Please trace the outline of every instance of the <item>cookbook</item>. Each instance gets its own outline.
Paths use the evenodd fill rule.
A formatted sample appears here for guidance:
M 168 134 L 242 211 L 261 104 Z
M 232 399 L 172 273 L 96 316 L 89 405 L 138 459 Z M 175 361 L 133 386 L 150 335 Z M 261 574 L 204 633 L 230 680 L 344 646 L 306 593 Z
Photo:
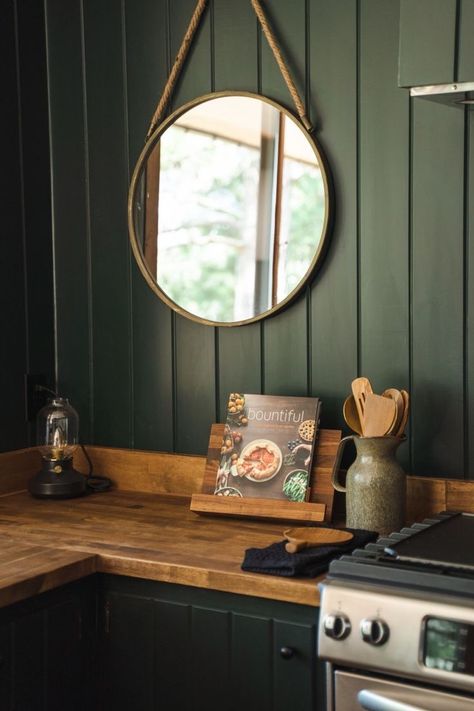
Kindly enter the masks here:
M 230 393 L 227 404 L 227 413 L 214 494 L 220 496 L 271 498 L 300 502 L 308 501 L 310 489 L 310 478 L 319 422 L 321 403 L 318 397 L 292 397 L 235 393 Z

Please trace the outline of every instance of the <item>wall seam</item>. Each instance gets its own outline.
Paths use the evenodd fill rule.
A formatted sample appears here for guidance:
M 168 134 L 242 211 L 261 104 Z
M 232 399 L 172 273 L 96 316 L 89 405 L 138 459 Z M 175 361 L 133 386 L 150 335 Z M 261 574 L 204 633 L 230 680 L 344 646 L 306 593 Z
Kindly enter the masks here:
M 128 323 L 129 332 L 128 345 L 129 381 L 128 395 L 130 404 L 128 421 L 129 437 L 129 446 L 133 448 L 135 441 L 134 403 L 135 399 L 134 380 L 134 342 L 133 338 L 134 326 L 133 295 L 132 258 L 129 240 L 128 243 L 128 289 L 130 308 Z M 130 183 L 130 136 L 128 104 L 128 83 L 127 60 L 127 28 L 126 23 L 125 0 L 121 0 L 122 53 L 123 98 L 124 128 L 124 134 L 123 139 L 124 143 L 125 171 L 127 178 L 126 194 L 128 192 L 128 187 Z
M 88 297 L 87 302 L 88 324 L 88 359 L 89 381 L 89 408 L 90 427 L 89 438 L 91 443 L 95 442 L 94 433 L 94 346 L 93 321 L 93 292 L 92 269 L 92 240 L 91 217 L 90 176 L 88 112 L 85 34 L 84 0 L 80 0 L 81 62 L 83 93 L 82 99 L 84 131 L 84 162 L 85 184 L 85 221 L 86 233 L 85 238 L 87 269 L 87 283 Z

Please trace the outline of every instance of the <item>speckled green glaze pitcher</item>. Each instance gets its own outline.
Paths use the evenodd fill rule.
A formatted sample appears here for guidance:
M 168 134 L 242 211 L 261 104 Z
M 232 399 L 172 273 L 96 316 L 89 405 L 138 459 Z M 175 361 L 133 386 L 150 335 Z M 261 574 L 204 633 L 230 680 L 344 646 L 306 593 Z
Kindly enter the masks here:
M 405 523 L 406 475 L 396 458 L 397 448 L 405 439 L 392 436 L 374 437 L 360 437 L 351 435 L 342 439 L 339 445 L 332 475 L 332 484 L 337 491 L 346 493 L 346 525 L 351 528 L 371 530 L 383 535 L 400 530 Z M 341 485 L 338 479 L 340 463 L 345 444 L 352 439 L 356 445 L 357 457 L 347 471 L 346 486 Z

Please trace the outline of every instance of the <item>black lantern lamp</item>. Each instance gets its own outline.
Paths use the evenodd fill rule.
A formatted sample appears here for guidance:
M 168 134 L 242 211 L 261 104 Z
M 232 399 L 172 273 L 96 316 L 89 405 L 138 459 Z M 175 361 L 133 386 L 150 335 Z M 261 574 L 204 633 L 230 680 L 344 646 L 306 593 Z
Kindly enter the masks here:
M 37 444 L 42 457 L 42 468 L 31 480 L 29 484 L 29 490 L 32 495 L 39 498 L 51 498 L 64 499 L 79 496 L 86 492 L 86 479 L 84 475 L 74 469 L 72 456 L 78 445 L 79 416 L 66 398 L 54 397 L 39 412 L 37 416 Z

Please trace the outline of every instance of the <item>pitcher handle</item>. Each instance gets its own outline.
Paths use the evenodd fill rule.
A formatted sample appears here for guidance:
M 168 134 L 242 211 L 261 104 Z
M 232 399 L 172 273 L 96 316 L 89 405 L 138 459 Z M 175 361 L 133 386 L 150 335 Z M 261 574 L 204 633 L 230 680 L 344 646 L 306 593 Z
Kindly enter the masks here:
M 340 440 L 333 467 L 332 476 L 332 484 L 335 490 L 345 493 L 347 488 L 341 484 L 338 479 L 340 465 L 343 453 L 346 443 L 350 440 L 354 441 L 354 435 L 348 435 Z

